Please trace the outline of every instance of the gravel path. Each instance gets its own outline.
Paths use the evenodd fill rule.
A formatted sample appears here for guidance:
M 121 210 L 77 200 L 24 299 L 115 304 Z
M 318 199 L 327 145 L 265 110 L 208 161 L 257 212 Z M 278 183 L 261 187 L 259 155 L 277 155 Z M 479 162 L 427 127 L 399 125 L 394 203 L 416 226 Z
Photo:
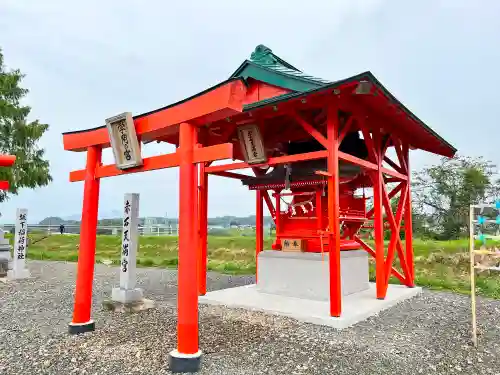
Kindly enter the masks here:
M 479 305 L 480 339 L 480 348 L 476 350 L 469 346 L 469 298 L 448 293 L 425 292 L 421 296 L 401 304 L 349 329 L 340 332 L 330 328 L 302 323 L 286 318 L 213 306 L 200 306 L 200 345 L 204 354 L 201 374 L 247 375 L 252 374 L 361 374 L 500 374 L 500 301 L 481 300 Z M 93 315 L 97 326 L 96 332 L 78 336 L 67 335 L 67 325 L 71 317 L 76 265 L 71 263 L 30 261 L 29 266 L 35 278 L 18 282 L 0 283 L 0 374 L 88 374 L 92 375 L 167 374 L 167 354 L 176 344 L 176 270 L 138 269 L 139 284 L 145 291 L 145 297 L 156 300 L 158 308 L 132 315 L 107 312 L 100 308 L 102 300 L 109 297 L 112 286 L 117 283 L 118 270 L 101 265 L 96 266 L 94 309 Z M 252 283 L 253 278 L 210 274 L 209 290 Z

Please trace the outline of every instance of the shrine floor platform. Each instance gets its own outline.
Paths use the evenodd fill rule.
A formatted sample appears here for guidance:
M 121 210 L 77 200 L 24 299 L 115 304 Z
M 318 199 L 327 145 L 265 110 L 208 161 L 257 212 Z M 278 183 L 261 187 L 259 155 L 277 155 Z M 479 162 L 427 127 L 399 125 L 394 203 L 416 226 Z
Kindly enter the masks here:
M 338 329 L 344 329 L 378 314 L 382 311 L 390 308 L 403 301 L 418 295 L 423 291 L 420 287 L 410 288 L 400 285 L 389 285 L 386 300 L 377 300 L 375 296 L 375 283 L 370 283 L 369 289 L 343 297 L 343 310 L 341 318 L 333 318 L 329 316 L 329 302 L 272 294 L 263 293 L 258 290 L 255 284 L 219 290 L 208 293 L 204 296 L 199 297 L 199 302 L 203 304 L 222 305 L 232 308 L 240 308 L 291 317 L 299 321 L 332 327 Z

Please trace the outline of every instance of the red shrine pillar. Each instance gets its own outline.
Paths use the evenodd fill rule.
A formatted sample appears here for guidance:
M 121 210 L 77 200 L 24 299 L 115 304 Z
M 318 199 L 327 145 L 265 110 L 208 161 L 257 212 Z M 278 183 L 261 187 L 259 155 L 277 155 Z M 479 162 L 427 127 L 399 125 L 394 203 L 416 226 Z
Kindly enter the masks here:
M 409 148 L 406 143 L 403 147 L 403 157 L 406 163 L 407 184 L 407 194 L 406 198 L 404 216 L 405 228 L 406 260 L 410 277 L 410 284 L 413 288 L 415 286 L 414 265 L 413 243 L 412 216 L 412 203 L 411 196 L 410 171 L 409 152 Z
M 198 221 L 199 225 L 198 232 L 199 230 L 198 247 L 199 254 L 198 269 L 198 275 L 199 295 L 206 295 L 207 273 L 207 247 L 208 213 L 208 175 L 205 171 L 206 166 L 204 162 L 200 164 L 199 193 L 199 212 Z
M 275 250 L 280 250 L 282 249 L 281 245 L 281 241 L 279 238 L 279 236 L 281 228 L 281 200 L 280 196 L 281 190 L 275 190 L 274 194 L 275 200 L 275 224 L 276 236 L 273 246 L 272 244 L 272 249 Z
M 263 250 L 263 240 L 264 232 L 263 223 L 264 220 L 263 215 L 263 190 L 256 190 L 256 252 L 255 256 L 256 272 L 256 283 L 258 279 L 258 257 L 259 253 Z
M 195 372 L 199 370 L 201 359 L 201 352 L 198 347 L 198 288 L 197 275 L 198 271 L 197 264 L 198 252 L 196 246 L 196 240 L 198 224 L 196 220 L 198 206 L 197 202 L 198 198 L 196 184 L 197 180 L 196 171 L 196 166 L 193 162 L 193 153 L 197 138 L 197 129 L 190 123 L 181 123 L 179 141 L 180 164 L 179 189 L 179 226 L 178 281 L 178 300 L 177 349 L 170 352 L 169 359 L 170 371 L 175 372 Z
M 73 317 L 72 321 L 69 325 L 69 333 L 77 334 L 95 330 L 95 322 L 91 319 L 92 291 L 94 271 L 95 255 L 96 235 L 98 215 L 99 193 L 99 179 L 95 177 L 96 168 L 101 164 L 101 148 L 95 146 L 88 148 L 87 153 L 83 203 L 81 223 L 76 285 Z
M 327 122 L 327 136 L 329 148 L 327 162 L 329 176 L 328 177 L 328 200 L 329 254 L 330 292 L 330 315 L 334 317 L 340 317 L 342 302 L 340 256 L 340 233 L 339 210 L 339 163 L 338 154 L 339 144 L 338 140 L 339 126 L 338 108 L 335 102 L 328 107 Z
M 376 284 L 376 293 L 377 299 L 385 299 L 386 294 L 385 279 L 385 268 L 384 229 L 384 217 L 382 192 L 384 181 L 381 169 L 383 156 L 381 150 L 380 134 L 373 132 L 373 139 L 376 161 L 378 167 L 376 171 L 372 172 L 373 188 L 374 229 L 375 249 Z

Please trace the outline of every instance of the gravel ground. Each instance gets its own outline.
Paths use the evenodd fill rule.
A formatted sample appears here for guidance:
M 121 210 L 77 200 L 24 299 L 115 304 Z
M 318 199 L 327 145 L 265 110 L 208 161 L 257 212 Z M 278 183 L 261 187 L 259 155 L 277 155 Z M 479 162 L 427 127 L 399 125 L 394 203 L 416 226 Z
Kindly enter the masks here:
M 287 318 L 213 306 L 200 306 L 200 346 L 204 353 L 201 374 L 226 374 L 237 375 L 260 374 L 425 374 L 500 374 L 500 301 L 479 300 L 479 318 L 481 333 L 479 350 L 469 346 L 469 298 L 460 295 L 425 291 L 423 295 L 401 304 L 351 328 L 340 332 L 331 328 L 302 323 Z M 97 327 L 95 332 L 77 336 L 67 335 L 67 325 L 71 317 L 76 265 L 71 263 L 30 261 L 29 266 L 35 278 L 18 282 L 0 283 L 0 374 L 99 374 L 169 374 L 167 367 L 167 353 L 176 346 L 176 270 L 138 269 L 139 284 L 145 291 L 145 296 L 157 301 L 157 308 L 136 314 L 112 313 L 101 309 L 101 302 L 109 297 L 112 286 L 117 283 L 118 270 L 101 265 L 96 266 L 94 309 L 93 314 Z M 210 274 L 209 286 L 211 290 L 252 283 L 253 278 Z

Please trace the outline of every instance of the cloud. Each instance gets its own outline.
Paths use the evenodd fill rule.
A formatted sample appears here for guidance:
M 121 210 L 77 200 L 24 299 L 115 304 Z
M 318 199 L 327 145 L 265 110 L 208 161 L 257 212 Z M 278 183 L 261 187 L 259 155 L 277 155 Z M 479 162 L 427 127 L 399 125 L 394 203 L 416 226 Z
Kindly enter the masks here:
M 446 1 L 397 2 L 393 1 L 293 1 L 287 0 L 240 2 L 227 0 L 167 2 L 163 1 L 101 1 L 91 0 L 76 2 L 3 0 L 0 4 L 0 36 L 6 63 L 27 73 L 24 85 L 31 90 L 26 100 L 32 107 L 32 116 L 51 125 L 42 142 L 50 159 L 54 181 L 50 186 L 34 191 L 25 190 L 1 207 L 4 222 L 12 220 L 16 207 L 28 207 L 32 220 L 40 220 L 46 216 L 67 216 L 80 212 L 83 183 L 68 183 L 69 171 L 84 167 L 84 154 L 63 152 L 61 132 L 101 125 L 106 117 L 127 110 L 137 114 L 177 101 L 226 79 L 259 43 L 266 44 L 281 56 L 308 73 L 330 79 L 344 78 L 364 70 L 371 70 L 406 104 L 441 134 L 468 154 L 484 154 L 497 161 L 494 140 L 467 135 L 472 124 L 487 135 L 497 125 L 493 115 L 495 90 L 500 80 L 488 72 L 498 66 L 500 58 L 496 49 L 492 48 L 500 33 L 493 16 L 499 7 L 495 1 L 481 3 Z M 141 215 L 178 215 L 177 170 L 165 170 L 101 181 L 101 211 L 111 211 L 119 207 L 125 192 L 141 192 Z M 211 177 L 209 215 L 254 213 L 254 196 L 234 180 Z M 153 154 L 171 151 L 171 146 L 151 144 L 146 152 Z M 433 159 L 419 152 L 413 159 L 413 165 L 418 167 Z M 105 152 L 105 161 L 111 162 L 111 153 Z

